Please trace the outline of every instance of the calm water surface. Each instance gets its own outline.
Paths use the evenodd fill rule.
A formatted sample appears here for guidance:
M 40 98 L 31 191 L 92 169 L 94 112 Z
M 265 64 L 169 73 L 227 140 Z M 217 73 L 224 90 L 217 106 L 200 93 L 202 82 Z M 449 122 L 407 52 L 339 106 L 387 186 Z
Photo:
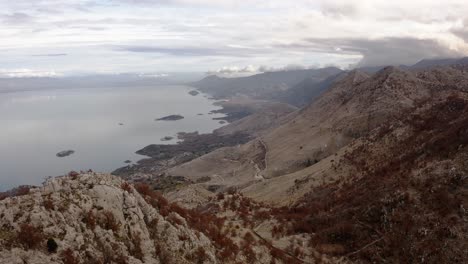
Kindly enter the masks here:
M 153 143 L 163 143 L 159 140 L 165 136 L 175 136 L 177 132 L 186 131 L 210 132 L 221 126 L 217 121 L 211 119 L 218 115 L 207 115 L 211 110 L 218 109 L 213 103 L 202 95 L 192 96 L 187 93 L 193 88 L 182 86 L 159 86 L 153 87 L 104 88 L 96 89 L 70 89 L 7 93 L 0 94 L 0 191 L 22 184 L 40 184 L 45 177 L 62 175 L 71 170 L 84 170 L 91 169 L 102 172 L 109 172 L 124 165 L 125 160 L 136 161 L 144 157 L 133 153 L 138 149 Z M 186 118 L 178 121 L 153 121 L 157 118 L 172 114 L 182 115 Z M 57 152 L 68 149 L 75 150 L 75 154 L 62 158 L 55 157 Z

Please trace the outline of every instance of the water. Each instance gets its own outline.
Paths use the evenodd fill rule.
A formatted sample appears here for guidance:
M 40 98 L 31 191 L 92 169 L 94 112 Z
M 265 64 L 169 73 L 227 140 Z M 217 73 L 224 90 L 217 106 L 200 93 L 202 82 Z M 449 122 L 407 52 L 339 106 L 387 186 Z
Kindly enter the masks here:
M 199 131 L 200 133 L 209 132 L 221 126 L 216 120 L 211 119 L 217 115 L 207 115 L 211 110 L 218 109 L 213 103 L 202 95 L 192 96 L 187 93 L 193 88 L 183 86 L 159 86 L 155 87 L 137 87 L 86 89 L 68 89 L 6 93 L 0 94 L 0 191 L 22 184 L 40 184 L 45 177 L 63 175 L 72 170 L 85 170 L 90 169 L 101 172 L 109 172 L 124 165 L 125 160 L 136 161 L 144 157 L 133 152 L 153 143 L 163 143 L 159 140 L 165 136 L 175 136 L 177 132 Z M 180 114 L 186 118 L 176 121 L 154 121 L 155 119 L 172 114 Z M 56 153 L 68 149 L 76 151 L 73 155 L 62 158 L 56 157 Z M 176 143 L 175 140 L 164 143 Z

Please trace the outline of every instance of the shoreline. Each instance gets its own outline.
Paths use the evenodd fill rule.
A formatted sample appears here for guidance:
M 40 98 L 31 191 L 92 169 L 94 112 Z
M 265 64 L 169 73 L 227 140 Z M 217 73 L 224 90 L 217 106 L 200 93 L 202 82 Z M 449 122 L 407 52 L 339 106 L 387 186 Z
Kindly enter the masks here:
M 143 148 L 135 151 L 135 153 L 146 157 L 139 160 L 132 164 L 120 167 L 109 173 L 128 180 L 139 181 L 161 177 L 165 177 L 163 172 L 170 168 L 195 159 L 219 148 L 233 146 L 245 143 L 249 141 L 253 138 L 250 134 L 239 132 L 228 134 L 221 134 L 216 131 L 234 122 L 250 115 L 255 112 L 252 107 L 245 106 L 252 102 L 247 103 L 240 101 L 236 103 L 236 99 L 212 99 L 216 100 L 211 104 L 221 107 L 221 109 L 212 110 L 207 114 L 225 114 L 225 117 L 214 117 L 211 119 L 226 123 L 209 133 L 198 134 L 198 131 L 188 132 L 178 132 L 176 137 L 179 141 L 174 143 L 166 144 L 149 144 Z M 208 94 L 199 92 L 202 95 L 211 96 Z M 178 178 L 177 182 L 183 181 Z

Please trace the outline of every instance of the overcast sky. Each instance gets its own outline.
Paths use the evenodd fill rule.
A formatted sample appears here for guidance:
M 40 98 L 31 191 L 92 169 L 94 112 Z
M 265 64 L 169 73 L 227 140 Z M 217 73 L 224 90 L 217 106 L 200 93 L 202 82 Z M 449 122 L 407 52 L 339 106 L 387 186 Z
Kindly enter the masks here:
M 362 0 L 346 1 L 324 0 L 97 0 L 0 0 L 0 75 L 6 76 L 43 75 L 65 75 L 79 73 L 109 73 L 132 72 L 162 73 L 167 72 L 251 72 L 275 69 L 335 65 L 345 68 L 355 65 L 366 66 L 389 64 L 412 64 L 423 58 L 464 56 L 468 54 L 468 2 L 448 0 Z

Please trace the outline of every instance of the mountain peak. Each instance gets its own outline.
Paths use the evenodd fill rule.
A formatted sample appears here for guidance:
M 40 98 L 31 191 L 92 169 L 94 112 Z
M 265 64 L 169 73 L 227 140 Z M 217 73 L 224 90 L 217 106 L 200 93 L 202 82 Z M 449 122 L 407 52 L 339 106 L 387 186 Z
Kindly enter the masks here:
M 366 73 L 358 69 L 354 69 L 347 74 L 345 78 L 347 78 L 351 79 L 353 83 L 357 83 L 365 80 L 369 78 L 369 75 Z

